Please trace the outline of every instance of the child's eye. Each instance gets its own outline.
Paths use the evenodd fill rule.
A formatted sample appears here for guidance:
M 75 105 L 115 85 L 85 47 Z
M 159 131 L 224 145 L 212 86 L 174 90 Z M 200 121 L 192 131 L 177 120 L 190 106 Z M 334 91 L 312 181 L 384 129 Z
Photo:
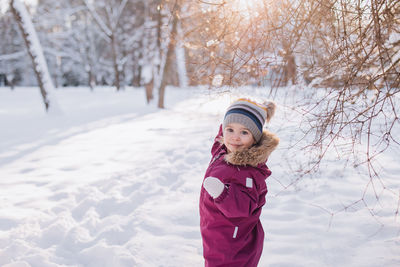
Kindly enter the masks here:
M 243 136 L 244 135 L 247 135 L 248 133 L 248 131 L 242 131 Z
M 226 131 L 229 132 L 233 132 L 233 129 L 231 128 L 227 128 Z

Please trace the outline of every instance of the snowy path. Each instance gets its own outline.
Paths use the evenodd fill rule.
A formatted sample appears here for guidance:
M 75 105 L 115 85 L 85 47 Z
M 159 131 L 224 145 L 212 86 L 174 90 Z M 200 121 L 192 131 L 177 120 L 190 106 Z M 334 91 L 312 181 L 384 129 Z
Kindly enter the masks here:
M 119 111 L 96 121 L 74 117 L 73 122 L 63 128 L 55 122 L 59 130 L 39 131 L 45 140 L 36 140 L 22 134 L 20 140 L 26 140 L 25 149 L 10 142 L 2 144 L 12 154 L 0 153 L 0 265 L 9 267 L 48 266 L 202 266 L 201 241 L 199 230 L 198 205 L 199 189 L 209 157 L 209 149 L 223 111 L 230 97 L 200 97 L 196 95 L 168 109 L 160 111 L 149 109 L 150 113 Z M 367 209 L 358 207 L 331 216 L 325 209 L 339 210 L 341 206 L 357 199 L 364 185 L 362 179 L 354 179 L 355 172 L 344 173 L 342 167 L 333 165 L 323 173 L 321 179 L 305 181 L 300 188 L 291 188 L 283 191 L 278 181 L 283 181 L 287 173 L 281 169 L 279 160 L 285 145 L 288 127 L 277 123 L 276 127 L 282 140 L 282 147 L 268 164 L 274 173 L 268 181 L 269 192 L 262 216 L 266 238 L 260 266 L 400 266 L 399 245 L 399 226 L 390 210 L 383 209 L 378 219 L 386 224 L 382 227 L 369 213 Z M 395 183 L 395 173 L 399 170 L 392 166 L 390 179 Z M 395 199 L 384 199 L 390 206 Z
M 198 144 L 199 139 L 208 142 L 204 127 L 198 128 L 207 119 L 199 120 L 199 116 L 168 110 L 141 116 L 127 115 L 96 123 L 97 127 L 85 127 L 77 134 L 68 136 L 56 143 L 44 146 L 2 167 L 0 193 L 2 197 L 0 225 L 1 229 L 0 243 L 2 250 L 0 256 L 0 266 L 14 261 L 38 266 L 67 265 L 100 266 L 183 266 L 190 262 L 201 264 L 197 209 L 198 193 L 204 167 L 208 160 L 208 150 L 204 144 Z M 159 256 L 154 256 L 155 247 Z

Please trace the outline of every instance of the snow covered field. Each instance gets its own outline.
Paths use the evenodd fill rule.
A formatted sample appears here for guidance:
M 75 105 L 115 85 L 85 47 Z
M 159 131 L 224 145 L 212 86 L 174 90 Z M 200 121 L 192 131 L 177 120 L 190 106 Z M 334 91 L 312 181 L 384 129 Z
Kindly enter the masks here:
M 14 91 L 0 87 L 0 266 L 14 267 L 37 266 L 203 266 L 202 249 L 199 229 L 198 198 L 204 172 L 210 158 L 209 149 L 227 105 L 238 96 L 247 96 L 248 90 L 240 95 L 238 91 L 213 93 L 204 90 L 167 88 L 166 109 L 160 111 L 153 104 L 147 107 L 143 90 L 129 88 L 117 94 L 112 88 L 97 88 L 93 93 L 87 88 L 69 88 L 55 91 L 63 115 L 45 114 L 38 88 L 18 88 Z M 287 150 L 289 141 L 296 132 L 296 119 L 288 120 L 284 115 L 290 113 L 290 107 L 277 97 L 278 111 L 268 128 L 281 138 L 281 144 L 268 163 L 273 175 L 267 180 L 269 191 L 262 215 L 262 220 L 266 234 L 263 253 L 259 266 L 400 266 L 400 219 L 394 216 L 400 199 L 387 191 L 398 187 L 399 151 L 393 149 L 381 156 L 382 164 L 381 177 L 385 179 L 387 189 L 379 191 L 379 202 L 370 190 L 363 192 L 370 179 L 363 168 L 354 169 L 339 160 L 328 160 L 316 176 L 301 179 L 299 183 L 286 189 L 285 185 L 296 179 L 296 174 L 288 168 Z M 255 93 L 259 97 L 265 97 L 265 90 L 260 89 Z M 302 157 L 302 150 L 293 156 L 293 161 Z M 344 208 L 357 201 L 355 205 Z

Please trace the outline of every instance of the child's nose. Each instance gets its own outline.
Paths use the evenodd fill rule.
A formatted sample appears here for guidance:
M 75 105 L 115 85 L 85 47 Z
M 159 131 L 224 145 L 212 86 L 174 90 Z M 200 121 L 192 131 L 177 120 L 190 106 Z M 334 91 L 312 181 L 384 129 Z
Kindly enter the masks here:
M 236 133 L 234 135 L 233 133 L 233 137 L 235 140 L 239 140 L 240 139 L 240 135 Z

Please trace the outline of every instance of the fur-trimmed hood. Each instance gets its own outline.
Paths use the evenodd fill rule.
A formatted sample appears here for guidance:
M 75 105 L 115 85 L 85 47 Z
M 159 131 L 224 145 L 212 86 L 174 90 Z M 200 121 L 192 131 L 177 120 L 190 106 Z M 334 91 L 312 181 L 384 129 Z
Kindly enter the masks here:
M 251 147 L 247 149 L 240 151 L 232 152 L 228 152 L 225 156 L 225 160 L 230 164 L 243 166 L 247 165 L 251 166 L 256 167 L 261 163 L 265 163 L 270 155 L 275 149 L 279 143 L 279 138 L 274 134 L 266 130 L 264 130 L 261 138 L 259 142 Z M 223 137 L 221 137 L 220 142 L 223 143 Z

